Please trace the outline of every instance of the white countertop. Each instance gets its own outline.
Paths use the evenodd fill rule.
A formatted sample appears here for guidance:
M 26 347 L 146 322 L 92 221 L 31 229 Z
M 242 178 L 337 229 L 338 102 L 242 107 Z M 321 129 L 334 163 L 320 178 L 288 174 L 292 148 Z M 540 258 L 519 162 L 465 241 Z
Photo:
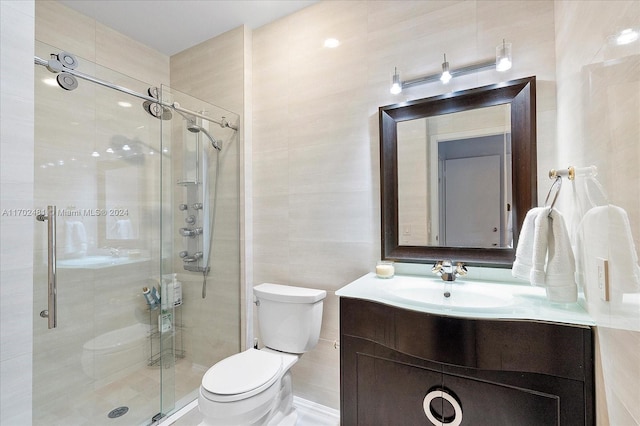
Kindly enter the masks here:
M 438 276 L 399 275 L 386 279 L 378 278 L 375 273 L 369 273 L 340 289 L 335 294 L 341 297 L 364 299 L 406 309 L 433 314 L 465 318 L 526 320 L 550 322 L 586 326 L 595 326 L 595 322 L 587 313 L 580 303 L 570 303 L 563 304 L 547 302 L 545 288 L 535 287 L 525 284 L 483 280 L 459 279 L 451 283 L 444 282 Z M 442 303 L 430 301 L 426 296 L 443 293 Z M 444 292 L 449 292 L 451 296 L 445 297 Z M 460 306 L 455 305 L 459 300 Z

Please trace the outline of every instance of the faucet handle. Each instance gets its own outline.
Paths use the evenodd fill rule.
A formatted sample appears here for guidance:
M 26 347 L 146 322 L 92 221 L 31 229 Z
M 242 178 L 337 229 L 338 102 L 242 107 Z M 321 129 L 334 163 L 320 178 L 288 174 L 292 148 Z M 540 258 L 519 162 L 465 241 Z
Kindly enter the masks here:
M 439 276 L 442 276 L 443 272 L 443 261 L 439 261 L 435 263 L 431 270 L 431 272 Z
M 468 272 L 466 267 L 463 262 L 457 262 L 456 266 L 456 270 L 455 272 L 457 276 L 462 276 L 467 275 Z

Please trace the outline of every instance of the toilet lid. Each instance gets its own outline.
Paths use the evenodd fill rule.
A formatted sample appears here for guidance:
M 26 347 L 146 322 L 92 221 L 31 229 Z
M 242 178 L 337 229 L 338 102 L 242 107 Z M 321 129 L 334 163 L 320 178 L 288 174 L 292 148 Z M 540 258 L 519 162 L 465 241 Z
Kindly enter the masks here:
M 211 393 L 221 395 L 235 395 L 248 393 L 254 390 L 258 393 L 269 386 L 278 379 L 282 366 L 282 358 L 275 354 L 254 349 L 250 349 L 243 352 L 236 354 L 217 363 L 206 372 L 202 381 L 202 388 Z

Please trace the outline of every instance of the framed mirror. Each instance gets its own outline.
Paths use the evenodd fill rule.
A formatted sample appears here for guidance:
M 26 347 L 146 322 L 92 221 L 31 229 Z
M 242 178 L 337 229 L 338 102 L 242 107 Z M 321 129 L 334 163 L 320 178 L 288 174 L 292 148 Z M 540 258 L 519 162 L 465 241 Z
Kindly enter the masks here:
M 448 259 L 478 266 L 512 267 L 520 229 L 527 211 L 537 204 L 536 165 L 536 121 L 535 76 L 497 84 L 379 108 L 381 181 L 382 259 L 414 263 L 427 263 Z

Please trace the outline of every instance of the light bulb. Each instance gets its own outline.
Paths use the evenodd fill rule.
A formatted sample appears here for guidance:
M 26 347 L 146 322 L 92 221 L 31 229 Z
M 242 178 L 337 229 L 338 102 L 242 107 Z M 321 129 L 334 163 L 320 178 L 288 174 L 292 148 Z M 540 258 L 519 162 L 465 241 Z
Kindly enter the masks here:
M 496 71 L 503 72 L 508 70 L 512 68 L 511 52 L 511 43 L 506 43 L 504 39 L 502 44 L 496 47 Z
M 499 61 L 496 66 L 496 70 L 500 72 L 503 72 L 508 70 L 512 67 L 512 63 L 508 57 L 504 57 L 499 60 Z
M 392 84 L 390 89 L 390 93 L 395 95 L 401 93 L 402 89 L 399 73 L 397 72 L 397 68 L 395 68 L 394 73 L 392 80 Z
M 442 64 L 442 69 L 443 71 L 441 76 L 440 79 L 443 84 L 446 84 L 451 80 L 452 76 L 450 73 L 449 68 L 449 64 L 446 60 L 446 53 L 444 56 L 444 61 Z

